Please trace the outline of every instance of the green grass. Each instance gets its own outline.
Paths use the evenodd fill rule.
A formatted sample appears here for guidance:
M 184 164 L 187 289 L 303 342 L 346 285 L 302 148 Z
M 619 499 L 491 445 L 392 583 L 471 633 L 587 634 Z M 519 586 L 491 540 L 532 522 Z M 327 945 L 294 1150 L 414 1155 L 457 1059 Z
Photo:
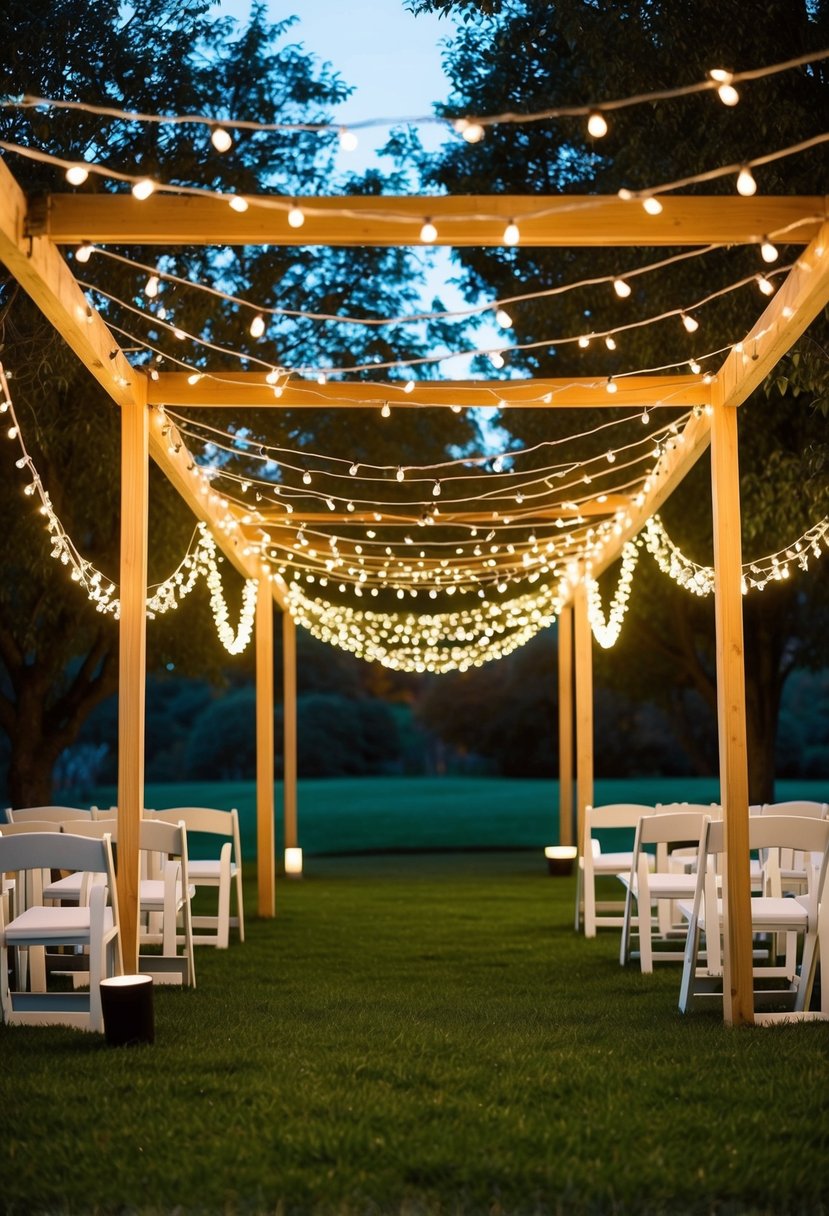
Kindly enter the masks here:
M 558 839 L 558 783 L 553 780 L 513 780 L 502 778 L 422 777 L 372 778 L 300 780 L 298 791 L 299 842 L 307 855 L 437 848 L 540 848 Z M 239 809 L 244 857 L 252 859 L 256 851 L 255 785 L 251 782 L 147 785 L 146 804 L 155 808 L 183 805 L 200 805 Z M 657 778 L 649 779 L 596 781 L 596 804 L 627 801 L 649 804 L 674 801 L 709 802 L 719 799 L 719 784 L 715 779 Z M 798 797 L 827 800 L 827 782 L 780 782 L 776 792 L 780 800 Z M 278 855 L 282 848 L 282 789 L 276 786 Z M 106 805 L 115 800 L 115 790 L 100 789 L 91 800 Z
M 572 931 L 573 880 L 549 879 L 536 852 L 400 858 L 316 859 L 304 880 L 279 882 L 277 920 L 249 922 L 249 941 L 226 952 L 198 950 L 198 991 L 156 990 L 156 1046 L 110 1050 L 96 1037 L 58 1028 L 0 1028 L 0 1209 L 7 1213 L 346 1213 L 467 1214 L 558 1213 L 825 1214 L 829 1117 L 829 1025 L 727 1031 L 716 1014 L 678 1014 L 678 968 L 667 965 L 649 978 L 618 966 L 614 931 L 588 943 Z

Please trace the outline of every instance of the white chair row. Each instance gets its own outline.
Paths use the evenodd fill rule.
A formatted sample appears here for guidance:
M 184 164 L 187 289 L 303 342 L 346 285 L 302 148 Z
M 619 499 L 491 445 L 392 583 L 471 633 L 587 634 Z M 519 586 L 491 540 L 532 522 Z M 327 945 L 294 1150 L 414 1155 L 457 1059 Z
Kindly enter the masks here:
M 190 880 L 193 886 L 217 889 L 217 911 L 215 915 L 204 914 L 193 917 L 193 928 L 200 931 L 194 937 L 195 943 L 228 948 L 231 928 L 238 931 L 240 941 L 244 941 L 244 921 L 242 863 L 238 813 L 235 807 L 229 811 L 198 807 L 177 807 L 158 811 L 145 810 L 144 817 L 160 819 L 169 823 L 183 822 L 189 835 L 197 834 L 222 839 L 218 857 L 191 860 L 189 866 Z M 31 823 L 61 825 L 73 822 L 111 822 L 117 813 L 114 807 L 104 809 L 94 806 L 89 809 L 55 806 L 6 808 L 5 815 L 9 824 Z M 71 891 L 61 894 L 53 890 L 52 898 L 71 898 Z M 231 899 L 235 890 L 236 915 L 231 915 Z

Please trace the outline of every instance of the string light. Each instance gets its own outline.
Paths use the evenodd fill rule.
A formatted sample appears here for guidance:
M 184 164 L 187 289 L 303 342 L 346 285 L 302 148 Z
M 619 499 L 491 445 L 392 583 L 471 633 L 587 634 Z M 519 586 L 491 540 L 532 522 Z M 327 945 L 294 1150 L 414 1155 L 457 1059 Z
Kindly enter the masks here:
M 305 213 L 299 205 L 294 204 L 288 212 L 287 219 L 288 224 L 293 228 L 297 229 L 303 226 L 305 222 Z
M 770 280 L 764 275 L 761 274 L 756 276 L 756 280 L 761 293 L 767 296 L 773 295 L 775 290 L 774 286 Z
M 265 328 L 265 322 L 264 318 L 261 314 L 257 314 L 251 321 L 249 327 L 250 336 L 254 338 L 259 338 L 264 334 Z
M 651 195 L 644 198 L 642 204 L 645 211 L 652 216 L 656 216 L 662 213 L 663 209 L 663 203 L 656 197 Z
M 688 333 L 695 333 L 699 328 L 699 323 L 692 315 L 682 312 L 680 315 L 684 327 Z
M 638 549 L 635 542 L 629 540 L 623 547 L 621 555 L 622 566 L 619 578 L 607 618 L 605 618 L 597 582 L 588 576 L 586 582 L 588 609 L 588 617 L 593 635 L 600 646 L 605 649 L 612 648 L 618 639 L 627 609 L 633 576 L 638 560 Z
M 629 284 L 624 279 L 616 277 L 613 281 L 613 286 L 616 293 L 620 298 L 628 298 L 631 294 L 632 290 Z
M 135 198 L 140 201 L 144 201 L 152 195 L 156 189 L 156 184 L 150 178 L 141 178 L 135 182 L 132 188 L 132 193 Z
M 246 212 L 249 207 L 248 201 L 242 196 L 233 193 L 229 200 L 229 206 L 235 211 L 240 214 Z
M 75 260 L 83 265 L 88 262 L 92 254 L 95 250 L 93 245 L 88 243 L 84 243 L 75 250 Z
M 503 235 L 503 243 L 508 246 L 514 246 L 518 244 L 520 240 L 520 233 L 518 225 L 514 219 L 510 219 L 505 228 Z
M 779 255 L 776 247 L 767 236 L 763 238 L 761 245 L 761 256 L 766 263 L 772 263 L 776 261 Z
M 753 196 L 756 192 L 757 188 L 757 184 L 749 166 L 743 165 L 740 169 L 737 178 L 736 189 L 741 196 L 748 197 Z
M 231 147 L 233 142 L 232 137 L 228 131 L 222 125 L 215 125 L 211 131 L 211 142 L 214 148 L 220 153 L 226 153 Z
M 358 138 L 354 132 L 348 128 L 342 127 L 339 132 L 339 143 L 340 147 L 343 151 L 350 152 L 356 150 L 358 143 Z
M 608 125 L 603 115 L 600 111 L 594 111 L 589 114 L 587 125 L 587 129 L 590 136 L 594 138 L 603 138 L 607 133 L 608 129 Z
M 438 234 L 437 229 L 431 219 L 427 217 L 424 222 L 420 230 L 420 240 L 424 243 L 433 243 L 437 238 Z
M 88 179 L 89 171 L 84 165 L 73 165 L 68 168 L 65 173 L 66 181 L 71 185 L 76 186 L 80 186 Z

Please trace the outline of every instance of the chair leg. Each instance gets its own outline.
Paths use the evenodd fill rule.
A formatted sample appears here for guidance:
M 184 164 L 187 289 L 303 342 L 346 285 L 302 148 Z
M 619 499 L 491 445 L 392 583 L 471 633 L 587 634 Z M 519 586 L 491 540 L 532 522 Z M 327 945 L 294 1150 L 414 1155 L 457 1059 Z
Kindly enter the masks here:
M 236 897 L 238 920 L 239 939 L 243 943 L 245 939 L 244 920 L 243 895 L 242 877 L 241 868 L 237 866 L 236 879 Z
M 692 1009 L 694 984 L 699 946 L 700 931 L 698 918 L 694 916 L 689 924 L 684 957 L 679 1002 L 679 1010 L 685 1014 Z
M 653 970 L 652 937 L 652 929 L 650 900 L 645 891 L 645 899 L 642 898 L 643 892 L 640 886 L 637 902 L 637 920 L 639 937 L 640 971 L 644 974 L 651 974 Z
M 580 859 L 577 859 L 577 878 L 575 902 L 574 923 L 575 932 L 579 932 L 581 928 L 582 914 L 583 882 L 583 867 Z
M 626 890 L 625 904 L 622 929 L 620 943 L 619 961 L 621 966 L 625 966 L 630 959 L 631 945 L 632 892 L 630 884 Z
M 220 864 L 220 872 L 218 892 L 218 912 L 215 944 L 217 948 L 227 948 L 229 944 L 230 894 L 231 879 L 230 870 L 229 845 L 225 851 L 223 848 Z
M 586 938 L 594 938 L 597 932 L 596 923 L 596 910 L 595 881 L 592 869 L 589 877 L 585 868 L 583 880 L 584 910 L 584 932 Z

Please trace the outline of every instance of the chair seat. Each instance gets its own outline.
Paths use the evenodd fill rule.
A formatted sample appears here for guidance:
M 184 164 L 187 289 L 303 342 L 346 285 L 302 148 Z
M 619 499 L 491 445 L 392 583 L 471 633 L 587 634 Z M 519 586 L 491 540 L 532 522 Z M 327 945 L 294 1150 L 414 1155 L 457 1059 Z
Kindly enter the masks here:
M 24 911 L 6 926 L 5 937 L 8 944 L 24 944 L 32 939 L 41 942 L 48 937 L 56 941 L 69 937 L 88 937 L 90 930 L 90 907 L 53 907 L 35 906 Z M 104 926 L 107 933 L 114 929 L 112 908 L 105 908 L 104 913 Z
M 141 909 L 145 911 L 164 911 L 165 883 L 163 879 L 142 879 L 139 885 L 139 898 Z M 176 900 L 179 906 L 182 902 L 182 889 L 181 882 L 176 882 Z M 187 890 L 191 899 L 195 893 L 195 887 L 191 883 Z
M 648 885 L 651 898 L 672 899 L 681 899 L 686 897 L 693 896 L 697 880 L 695 874 L 675 873 L 662 871 L 650 874 Z M 619 878 L 626 887 L 630 884 L 630 874 L 620 874 Z M 633 892 L 638 895 L 638 882 L 634 878 Z
M 752 928 L 755 933 L 778 929 L 804 930 L 808 922 L 808 912 L 799 899 L 782 897 L 756 897 L 751 899 Z M 690 921 L 693 913 L 693 904 L 689 902 L 681 902 L 679 906 L 681 914 Z M 721 923 L 722 915 L 722 901 L 717 899 L 717 924 Z M 705 930 L 705 913 L 703 908 L 700 913 L 699 922 L 701 928 Z
M 72 873 L 50 883 L 43 888 L 43 899 L 60 899 L 77 903 L 80 899 L 84 874 L 80 872 Z
M 614 853 L 595 853 L 592 859 L 594 873 L 611 874 L 619 874 L 630 871 L 632 862 L 632 852 L 618 852 Z M 651 855 L 648 868 L 653 869 L 655 863 Z M 584 862 L 582 857 L 578 863 L 583 869 Z
M 203 860 L 189 861 L 189 876 L 193 879 L 204 881 L 212 879 L 219 880 L 221 875 L 221 860 L 215 860 Z M 234 861 L 230 863 L 230 876 L 235 878 L 238 868 Z

